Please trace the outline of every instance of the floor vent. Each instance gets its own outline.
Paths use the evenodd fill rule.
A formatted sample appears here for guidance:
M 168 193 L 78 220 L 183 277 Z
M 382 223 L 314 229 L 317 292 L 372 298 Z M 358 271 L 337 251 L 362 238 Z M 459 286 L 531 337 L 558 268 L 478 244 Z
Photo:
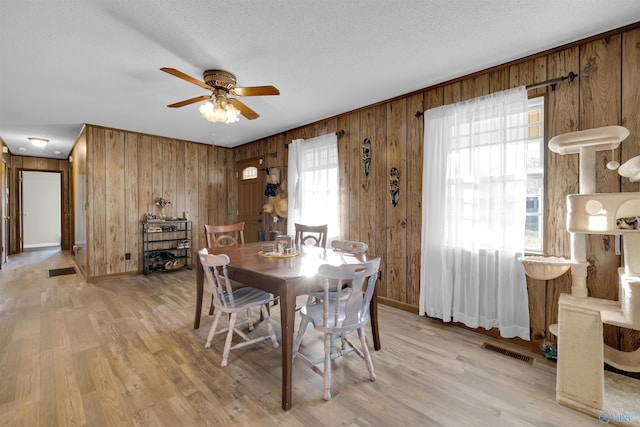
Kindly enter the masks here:
M 50 277 L 66 275 L 76 274 L 76 271 L 74 267 L 68 267 L 66 268 L 52 269 L 48 271 Z
M 532 365 L 534 361 L 534 357 L 515 352 L 495 345 L 484 342 L 482 345 L 482 348 L 488 350 L 496 352 L 507 356 L 521 361 L 526 362 L 531 365 Z

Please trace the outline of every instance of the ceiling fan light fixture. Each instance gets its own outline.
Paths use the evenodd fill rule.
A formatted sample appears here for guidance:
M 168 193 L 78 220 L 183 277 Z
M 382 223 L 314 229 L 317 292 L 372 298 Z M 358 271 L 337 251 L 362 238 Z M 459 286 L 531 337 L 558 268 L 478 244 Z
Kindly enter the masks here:
M 28 137 L 27 139 L 31 142 L 33 146 L 40 148 L 44 148 L 47 144 L 49 141 L 48 139 L 36 137 Z
M 238 122 L 239 120 L 240 111 L 227 101 L 226 97 L 218 96 L 201 105 L 199 108 L 202 117 L 211 122 L 218 122 L 231 123 Z

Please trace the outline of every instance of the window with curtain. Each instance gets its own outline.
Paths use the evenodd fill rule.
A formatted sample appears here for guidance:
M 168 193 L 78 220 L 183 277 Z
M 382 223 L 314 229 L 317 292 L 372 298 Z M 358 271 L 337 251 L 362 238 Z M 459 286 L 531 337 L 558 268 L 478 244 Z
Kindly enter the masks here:
M 335 133 L 329 134 L 306 140 L 295 140 L 288 146 L 288 197 L 289 209 L 287 233 L 291 235 L 295 233 L 294 224 L 318 225 L 327 224 L 328 228 L 327 242 L 339 238 L 340 228 L 339 187 L 337 137 Z
M 529 318 L 525 276 L 518 259 L 524 252 L 527 190 L 527 119 L 528 103 L 526 89 L 522 87 L 425 111 L 423 178 L 423 215 L 420 301 L 420 314 L 463 323 L 469 327 L 498 328 L 502 336 L 529 339 Z

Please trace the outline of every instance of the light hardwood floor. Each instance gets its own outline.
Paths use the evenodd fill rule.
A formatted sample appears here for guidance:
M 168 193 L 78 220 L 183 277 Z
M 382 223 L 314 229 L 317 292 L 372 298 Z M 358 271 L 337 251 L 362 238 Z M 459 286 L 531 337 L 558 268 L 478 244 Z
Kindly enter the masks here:
M 596 419 L 555 403 L 555 364 L 537 356 L 533 366 L 480 348 L 488 337 L 381 305 L 380 310 L 381 351 L 372 353 L 378 380 L 369 382 L 365 362 L 353 354 L 335 361 L 333 375 L 333 399 L 326 403 L 322 398 L 322 379 L 301 363 L 294 363 L 293 408 L 286 412 L 281 409 L 280 349 L 273 349 L 269 342 L 232 351 L 227 368 L 220 367 L 223 337 L 217 336 L 211 349 L 204 349 L 205 336 L 212 320 L 205 312 L 200 330 L 192 330 L 195 295 L 194 274 L 191 270 L 87 283 L 78 274 L 48 278 L 48 269 L 73 266 L 73 257 L 57 250 L 40 250 L 11 257 L 0 273 L 0 425 L 23 426 L 201 426 L 240 425 L 265 426 L 569 426 L 601 425 Z M 305 349 L 321 351 L 321 341 L 310 333 L 303 342 Z M 278 308 L 271 310 L 279 332 Z M 530 350 L 509 346 L 512 350 L 526 352 Z

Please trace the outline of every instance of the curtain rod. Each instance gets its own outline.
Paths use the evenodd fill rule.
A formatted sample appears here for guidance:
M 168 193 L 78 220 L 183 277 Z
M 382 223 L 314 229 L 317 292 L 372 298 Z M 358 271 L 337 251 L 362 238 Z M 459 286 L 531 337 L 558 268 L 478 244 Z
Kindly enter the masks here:
M 336 132 L 335 133 L 335 134 L 338 138 L 345 135 L 346 133 L 344 129 L 343 129 Z M 288 149 L 289 143 L 285 144 L 285 149 Z
M 579 75 L 570 71 L 568 75 L 538 83 L 533 84 L 525 86 L 527 90 L 531 90 L 543 87 L 550 86 L 552 87 L 552 91 L 555 91 L 557 83 L 562 83 L 567 81 L 571 82 Z M 424 115 L 424 112 L 418 111 L 414 116 L 418 118 Z
M 557 83 L 562 83 L 567 81 L 571 82 L 579 75 L 571 71 L 568 75 L 538 83 L 527 85 L 525 89 L 530 90 L 548 86 L 552 86 L 552 91 L 555 91 Z

